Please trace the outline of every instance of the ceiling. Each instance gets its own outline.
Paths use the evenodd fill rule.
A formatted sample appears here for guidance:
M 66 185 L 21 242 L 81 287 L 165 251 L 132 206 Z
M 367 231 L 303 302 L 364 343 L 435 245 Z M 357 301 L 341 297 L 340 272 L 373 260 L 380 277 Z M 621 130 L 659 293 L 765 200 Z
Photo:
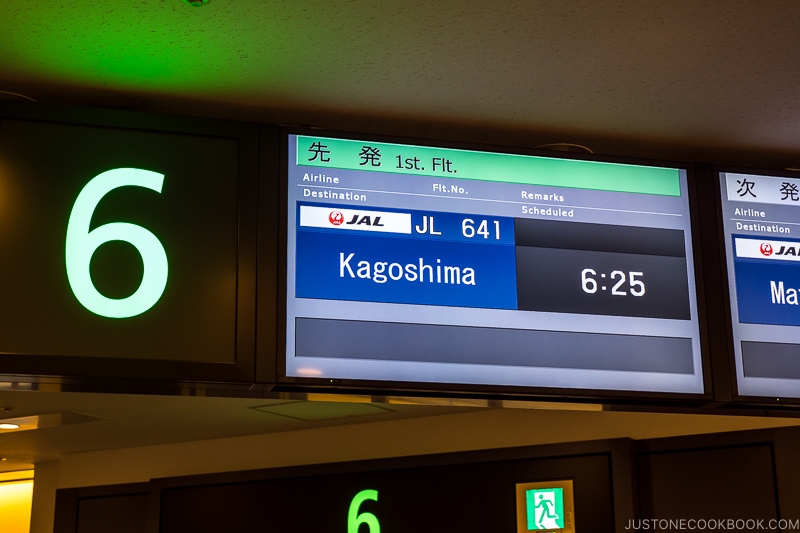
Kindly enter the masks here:
M 215 117 L 521 146 L 566 142 L 588 146 L 600 153 L 778 168 L 800 167 L 800 9 L 796 0 L 751 1 L 685 0 L 646 2 L 627 0 L 428 1 L 214 0 L 196 9 L 179 0 L 76 1 L 12 0 L 0 4 L 0 97 L 56 104 L 72 104 Z M 81 451 L 269 432 L 347 422 L 346 418 L 299 422 L 289 417 L 252 409 L 278 400 L 111 395 L 0 391 L 0 405 L 14 408 L 0 417 L 69 412 L 91 415 L 95 420 L 0 436 L 0 455 L 10 457 L 0 471 Z M 445 407 L 383 405 L 360 420 L 439 415 Z
M 18 421 L 30 417 L 39 417 L 38 429 L 9 432 L 0 431 L 0 472 L 24 469 L 34 464 L 59 460 L 65 454 L 272 433 L 315 429 L 346 424 L 401 420 L 406 418 L 460 413 L 475 410 L 453 402 L 441 401 L 439 405 L 415 405 L 412 401 L 399 398 L 375 404 L 365 397 L 319 395 L 301 400 L 284 395 L 281 399 L 210 397 L 190 395 L 171 396 L 61 392 L 54 390 L 11 390 L 11 383 L 0 383 L 0 422 Z
M 41 102 L 77 104 L 308 125 L 527 146 L 558 142 L 586 144 L 596 152 L 777 167 L 800 166 L 800 32 L 800 9 L 794 0 L 755 1 L 689 0 L 642 2 L 631 0 L 410 1 L 326 0 L 267 1 L 212 0 L 202 7 L 191 7 L 182 0 L 74 1 L 15 0 L 0 3 L 0 90 L 22 94 Z

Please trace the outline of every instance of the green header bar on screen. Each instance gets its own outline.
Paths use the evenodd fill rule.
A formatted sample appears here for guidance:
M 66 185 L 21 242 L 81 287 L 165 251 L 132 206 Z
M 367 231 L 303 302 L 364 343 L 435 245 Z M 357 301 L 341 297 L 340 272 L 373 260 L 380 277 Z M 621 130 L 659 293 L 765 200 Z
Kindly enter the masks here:
M 498 153 L 318 137 L 298 136 L 297 165 L 352 170 L 441 177 L 534 185 L 671 196 L 681 196 L 679 169 Z

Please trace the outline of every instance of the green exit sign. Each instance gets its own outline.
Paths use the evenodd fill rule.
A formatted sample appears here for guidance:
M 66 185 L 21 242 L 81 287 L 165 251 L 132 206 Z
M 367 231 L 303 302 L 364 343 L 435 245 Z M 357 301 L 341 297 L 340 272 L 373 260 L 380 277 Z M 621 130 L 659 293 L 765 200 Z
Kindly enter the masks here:
M 572 480 L 554 480 L 554 481 L 522 483 L 516 485 L 517 518 L 517 533 L 542 532 L 575 533 L 573 490 Z
M 563 489 L 559 487 L 551 487 L 553 488 L 536 489 L 526 490 L 527 527 L 529 531 L 542 531 L 560 529 L 564 528 L 564 518 Z

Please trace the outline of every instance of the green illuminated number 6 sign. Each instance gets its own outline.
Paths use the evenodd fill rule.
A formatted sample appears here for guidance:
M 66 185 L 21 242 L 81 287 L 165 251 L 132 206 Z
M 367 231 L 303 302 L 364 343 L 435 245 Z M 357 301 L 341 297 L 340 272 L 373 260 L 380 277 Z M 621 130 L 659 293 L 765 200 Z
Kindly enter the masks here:
M 79 194 L 74 204 L 68 221 L 66 237 L 66 267 L 68 280 L 74 295 L 85 308 L 98 315 L 111 318 L 126 318 L 139 315 L 150 309 L 161 297 L 165 289 L 168 276 L 168 261 L 163 245 L 153 233 L 138 225 L 120 222 L 108 223 L 89 231 L 92 216 L 97 206 L 104 196 L 115 189 L 126 186 L 144 187 L 160 193 L 162 188 L 164 175 L 146 170 L 127 168 L 118 168 L 101 173 L 88 182 Z M 141 256 L 144 267 L 143 277 L 137 290 L 127 298 L 113 299 L 102 295 L 96 288 L 91 278 L 90 267 L 91 257 L 100 246 L 111 241 L 128 242 L 136 248 Z
M 374 514 L 366 512 L 359 513 L 360 505 L 366 500 L 378 501 L 378 491 L 374 490 L 363 490 L 356 495 L 351 502 L 348 512 L 348 533 L 359 533 L 359 525 L 366 524 L 368 529 L 368 533 L 380 533 L 380 525 L 378 519 Z

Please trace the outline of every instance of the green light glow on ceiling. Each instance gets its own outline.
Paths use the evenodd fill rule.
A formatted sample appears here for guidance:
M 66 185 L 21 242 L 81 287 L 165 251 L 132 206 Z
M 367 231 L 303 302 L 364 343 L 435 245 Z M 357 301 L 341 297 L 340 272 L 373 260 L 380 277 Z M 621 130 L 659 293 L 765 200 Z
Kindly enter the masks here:
M 0 55 L 3 59 L 3 75 L 5 79 L 37 79 L 41 81 L 150 92 L 180 92 L 190 97 L 198 90 L 229 94 L 246 92 L 246 82 L 254 80 L 268 89 L 282 90 L 284 82 L 295 78 L 308 51 L 282 41 L 292 35 L 293 28 L 283 28 L 280 21 L 260 16 L 250 3 L 210 2 L 202 9 L 190 9 L 182 0 L 150 0 L 134 3 L 121 3 L 104 0 L 82 0 L 75 3 L 33 5 L 29 2 L 0 2 L 0 20 L 4 21 L 0 39 Z

